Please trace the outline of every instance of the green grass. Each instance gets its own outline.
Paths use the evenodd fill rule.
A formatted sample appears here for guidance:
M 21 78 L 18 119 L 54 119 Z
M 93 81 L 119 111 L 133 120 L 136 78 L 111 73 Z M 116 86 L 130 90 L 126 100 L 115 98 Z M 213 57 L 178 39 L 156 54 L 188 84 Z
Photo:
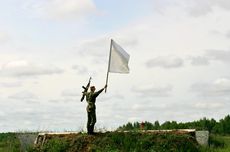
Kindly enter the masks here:
M 169 152 L 167 151 L 176 152 L 184 152 L 182 151 L 191 152 L 197 152 L 199 147 L 196 142 L 194 138 L 188 135 L 164 134 L 145 134 L 138 132 L 131 132 L 127 133 L 121 132 L 109 132 L 105 133 L 100 133 L 94 136 L 89 136 L 85 134 L 81 134 L 74 137 L 68 138 L 64 138 L 56 137 L 49 140 L 42 149 L 39 149 L 44 152 L 51 151 L 53 152 L 66 151 L 72 152 L 77 151 L 86 152 L 90 151 L 101 152 L 159 152 Z
M 15 133 L 0 133 L 0 152 L 19 152 L 20 150 L 20 143 L 18 139 L 17 138 Z
M 200 151 L 205 152 L 230 152 L 230 136 L 213 135 L 212 135 L 210 137 L 210 143 L 209 147 L 202 147 L 201 146 Z
M 30 147 L 27 151 L 30 152 L 62 152 L 66 151 L 70 152 L 79 151 L 84 152 L 88 151 L 95 152 L 148 152 L 198 152 L 230 152 L 230 136 L 212 135 L 210 137 L 210 146 L 206 147 L 198 146 L 194 138 L 187 135 L 167 134 L 144 134 L 136 132 L 131 132 L 127 133 L 121 132 L 108 132 L 106 133 L 100 133 L 94 136 L 90 136 L 86 134 L 78 134 L 78 135 L 65 138 L 66 137 L 55 137 L 50 140 L 44 145 L 42 149 L 35 149 Z M 0 133 L 0 152 L 20 152 L 22 148 L 19 141 L 18 137 L 18 133 Z

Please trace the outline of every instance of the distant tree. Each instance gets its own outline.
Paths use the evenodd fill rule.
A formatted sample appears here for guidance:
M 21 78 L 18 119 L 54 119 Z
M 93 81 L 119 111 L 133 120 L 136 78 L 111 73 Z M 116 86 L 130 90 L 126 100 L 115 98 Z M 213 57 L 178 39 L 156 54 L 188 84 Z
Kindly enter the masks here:
M 160 125 L 159 121 L 155 121 L 154 124 L 154 129 L 158 130 L 159 128 L 160 130 Z
M 208 121 L 206 117 L 202 118 L 204 119 L 200 119 L 200 123 L 201 125 L 200 128 L 201 126 L 200 130 L 207 130 L 208 128 Z
M 170 129 L 170 123 L 171 125 L 170 121 L 167 121 L 165 122 L 161 125 L 162 130 L 163 129 Z
M 147 130 L 153 130 L 154 129 L 154 125 L 151 123 L 147 121 L 145 121 L 144 124 L 144 129 Z
M 210 125 L 209 130 L 211 133 L 213 129 L 217 123 L 215 119 L 212 118 L 210 121 Z
M 230 134 L 230 115 L 228 115 L 222 119 L 218 120 L 220 121 L 218 122 L 214 119 L 208 119 L 205 117 L 197 121 L 188 122 L 182 123 L 183 122 L 178 123 L 175 121 L 167 121 L 162 124 L 161 125 L 158 120 L 153 123 L 146 121 L 144 123 L 144 128 L 142 128 L 146 130 L 161 129 L 189 129 L 203 130 L 207 130 L 211 133 L 220 134 Z M 124 126 L 118 128 L 118 130 L 139 130 L 140 128 L 140 123 L 138 122 L 134 122 L 133 124 L 129 122 L 125 125 L 122 125 Z
M 140 123 L 138 122 L 134 122 L 133 126 L 135 130 L 136 128 L 137 130 L 140 129 Z
M 184 129 L 188 128 L 187 125 L 187 123 L 183 123 L 181 122 L 177 124 L 179 130 L 180 129 Z
M 133 130 L 134 128 L 131 122 L 128 122 L 125 128 L 125 130 Z
M 128 123 L 124 125 L 119 127 L 117 130 L 122 131 L 129 130 L 133 130 L 134 128 L 131 122 L 128 122 Z
M 178 129 L 179 128 L 176 121 L 172 121 L 170 127 L 170 129 Z
M 215 123 L 217 124 L 213 127 L 212 132 L 212 133 L 219 134 L 224 134 L 224 132 L 223 125 L 220 123 Z
M 225 134 L 230 134 L 230 115 L 228 115 L 223 119 L 222 124 L 223 122 L 223 130 Z

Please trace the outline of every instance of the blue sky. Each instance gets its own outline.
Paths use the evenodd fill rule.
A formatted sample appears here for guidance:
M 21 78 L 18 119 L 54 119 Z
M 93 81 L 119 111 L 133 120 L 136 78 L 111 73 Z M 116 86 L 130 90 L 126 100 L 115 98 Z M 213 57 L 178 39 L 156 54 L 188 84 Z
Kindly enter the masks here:
M 228 69 L 230 58 L 229 42 L 230 38 L 230 23 L 227 19 L 230 15 L 230 2 L 226 0 L 219 1 L 215 0 L 155 0 L 133 1 L 129 0 L 123 1 L 65 0 L 53 0 L 45 1 L 30 0 L 20 1 L 12 0 L 6 1 L 0 0 L 0 132 L 8 131 L 29 130 L 41 131 L 45 130 L 56 131 L 85 129 L 86 121 L 86 103 L 80 103 L 82 87 L 91 75 L 93 78 L 92 83 L 98 89 L 104 86 L 107 68 L 110 42 L 111 37 L 130 54 L 130 74 L 110 74 L 108 92 L 100 95 L 97 102 L 97 109 L 98 121 L 95 127 L 113 129 L 130 121 L 148 121 L 153 122 L 158 119 L 161 123 L 167 120 L 186 121 L 196 120 L 205 117 L 219 119 L 229 114 L 230 88 L 230 73 Z

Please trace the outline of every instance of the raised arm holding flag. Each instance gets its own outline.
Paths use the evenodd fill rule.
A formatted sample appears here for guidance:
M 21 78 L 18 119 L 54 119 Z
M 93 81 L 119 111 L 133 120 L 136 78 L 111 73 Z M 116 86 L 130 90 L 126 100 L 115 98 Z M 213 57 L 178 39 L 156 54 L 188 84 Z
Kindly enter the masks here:
M 96 104 L 95 106 L 97 96 L 98 96 L 104 89 L 106 93 L 107 88 L 109 72 L 116 73 L 129 73 L 129 69 L 128 65 L 129 59 L 130 57 L 128 53 L 114 41 L 111 38 L 110 50 L 108 68 L 106 80 L 106 83 L 104 87 L 98 91 L 94 91 L 96 90 L 95 86 L 90 86 L 91 76 L 88 83 L 86 87 L 83 86 L 84 90 L 82 96 L 81 101 L 83 101 L 85 96 L 86 96 L 86 100 L 88 104 L 87 107 L 87 114 L 88 118 L 87 125 L 87 131 L 89 135 L 95 134 L 94 132 L 94 128 L 96 121 Z M 88 88 L 90 88 L 90 92 L 88 92 Z

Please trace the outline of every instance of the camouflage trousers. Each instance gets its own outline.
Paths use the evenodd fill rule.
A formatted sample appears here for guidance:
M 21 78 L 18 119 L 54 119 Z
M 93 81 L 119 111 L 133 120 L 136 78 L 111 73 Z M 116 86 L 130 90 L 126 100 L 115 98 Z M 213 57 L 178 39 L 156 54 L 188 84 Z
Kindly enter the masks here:
M 94 128 L 96 121 L 96 110 L 90 110 L 92 111 L 87 111 L 88 119 L 87 124 L 87 128 L 88 134 L 93 134 L 94 130 Z

